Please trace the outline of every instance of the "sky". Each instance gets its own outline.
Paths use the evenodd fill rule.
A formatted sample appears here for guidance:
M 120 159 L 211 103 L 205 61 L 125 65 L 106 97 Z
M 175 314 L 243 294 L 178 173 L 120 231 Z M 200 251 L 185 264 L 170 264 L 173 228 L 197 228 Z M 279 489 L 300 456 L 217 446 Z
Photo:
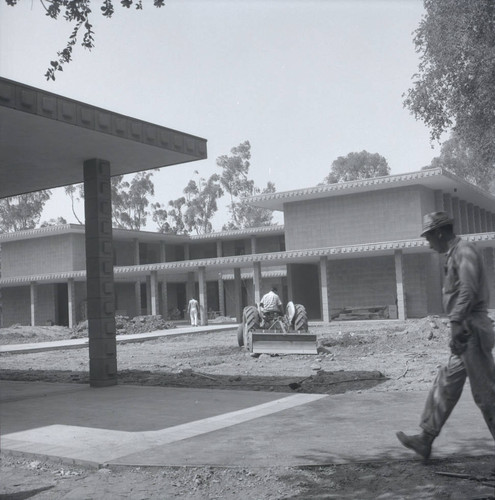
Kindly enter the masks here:
M 270 181 L 281 191 L 310 187 L 322 182 L 337 157 L 364 150 L 385 156 L 393 175 L 419 170 L 439 154 L 439 146 L 431 144 L 427 127 L 403 108 L 403 95 L 411 85 L 420 60 L 414 49 L 413 34 L 424 12 L 422 0 L 170 0 L 163 9 L 154 8 L 151 0 L 143 0 L 144 10 L 125 9 L 115 0 L 115 14 L 110 20 L 98 13 L 102 0 L 93 0 L 95 47 L 91 52 L 77 45 L 72 60 L 53 82 L 44 77 L 48 64 L 65 45 L 73 27 L 62 19 L 56 21 L 46 17 L 40 0 L 20 0 L 16 7 L 7 6 L 4 0 L 0 0 L 0 76 L 126 115 L 207 139 L 208 156 L 206 160 L 165 168 L 154 172 L 155 195 L 153 200 L 164 204 L 179 197 L 190 179 L 221 173 L 215 159 L 245 141 L 250 140 L 252 157 L 249 175 L 260 188 Z M 62 216 L 69 222 L 77 222 L 71 212 L 69 199 L 61 188 L 52 191 L 52 198 L 46 205 L 41 221 Z M 216 231 L 228 220 L 225 196 L 213 224 Z M 79 218 L 83 216 L 83 204 L 75 205 Z M 149 216 L 146 230 L 156 230 Z M 283 223 L 282 215 L 277 213 L 273 221 Z

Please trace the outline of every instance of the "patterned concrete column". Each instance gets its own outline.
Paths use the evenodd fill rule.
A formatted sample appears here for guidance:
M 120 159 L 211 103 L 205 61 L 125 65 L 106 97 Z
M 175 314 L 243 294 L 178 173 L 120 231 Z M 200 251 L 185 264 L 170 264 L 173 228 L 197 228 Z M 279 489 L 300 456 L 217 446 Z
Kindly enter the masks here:
M 219 311 L 221 316 L 225 316 L 226 315 L 225 306 L 225 288 L 221 273 L 219 273 L 218 285 L 219 305 Z
M 459 199 L 456 197 L 452 197 L 452 207 L 454 222 L 454 232 L 457 234 L 461 234 L 461 215 L 460 210 Z
M 167 283 L 166 279 L 162 279 L 160 283 L 161 293 L 161 313 L 164 319 L 167 320 L 169 319 L 168 314 L 168 292 Z
M 158 284 L 158 280 L 157 271 L 151 271 L 150 278 L 150 291 L 151 313 L 153 315 L 159 315 L 159 309 Z
M 30 316 L 31 326 L 36 326 L 36 319 L 37 315 L 38 303 L 37 283 L 33 281 L 30 284 Z
M 406 320 L 406 314 L 405 295 L 404 291 L 403 270 L 403 254 L 401 250 L 396 250 L 394 255 L 395 259 L 396 288 L 397 292 L 397 297 L 398 319 L 402 320 Z
M 148 315 L 152 314 L 151 309 L 151 276 L 147 274 L 146 279 L 146 315 Z
M 160 244 L 160 262 L 166 262 L 166 246 L 164 241 L 161 241 Z
M 90 377 L 90 386 L 95 387 L 109 386 L 117 384 L 117 362 L 113 262 L 112 221 L 110 171 L 110 163 L 103 160 L 93 159 L 84 162 L 85 224 L 87 296 L 89 351 L 90 363 L 89 367 Z
M 480 210 L 479 206 L 473 206 L 474 230 L 476 234 L 481 232 L 481 223 Z
M 216 245 L 216 254 L 219 258 L 223 256 L 223 249 L 222 242 L 221 240 L 217 240 Z
M 480 209 L 480 232 L 487 232 L 488 230 L 487 217 L 487 213 L 485 209 Z
M 200 317 L 200 325 L 204 326 L 208 324 L 208 308 L 207 295 L 206 272 L 205 267 L 201 266 L 198 270 L 199 299 Z
M 328 258 L 325 256 L 319 258 L 320 260 L 319 266 L 321 297 L 321 304 L 322 320 L 325 322 L 331 322 L 330 305 L 329 293 L 328 278 Z
M 435 210 L 438 211 L 443 211 L 445 210 L 444 205 L 444 201 L 443 194 L 441 190 L 435 190 L 434 192 Z
M 67 283 L 68 287 L 68 324 L 69 328 L 73 328 L 76 323 L 76 310 L 75 287 L 75 283 L 73 278 L 69 278 Z
M 141 304 L 142 300 L 141 293 L 141 285 L 140 281 L 136 281 L 135 284 L 135 299 L 136 311 L 136 315 L 139 316 L 142 314 Z
M 443 196 L 444 211 L 451 217 L 453 217 L 453 215 L 452 196 L 448 193 L 444 193 Z
M 257 240 L 256 236 L 252 236 L 251 239 L 251 252 L 252 254 L 256 254 L 257 252 Z
M 241 272 L 240 268 L 234 268 L 234 293 L 235 313 L 236 321 L 240 323 L 242 320 L 242 314 L 243 310 L 242 303 L 242 287 Z
M 475 232 L 474 212 L 472 203 L 467 203 L 467 213 L 468 229 L 468 233 L 471 234 Z
M 468 234 L 469 229 L 468 224 L 467 203 L 465 201 L 461 200 L 459 201 L 460 219 L 460 234 Z
M 258 260 L 258 262 L 253 262 L 253 276 L 254 296 L 255 304 L 259 304 L 261 301 L 261 289 L 262 277 L 261 268 L 261 264 Z

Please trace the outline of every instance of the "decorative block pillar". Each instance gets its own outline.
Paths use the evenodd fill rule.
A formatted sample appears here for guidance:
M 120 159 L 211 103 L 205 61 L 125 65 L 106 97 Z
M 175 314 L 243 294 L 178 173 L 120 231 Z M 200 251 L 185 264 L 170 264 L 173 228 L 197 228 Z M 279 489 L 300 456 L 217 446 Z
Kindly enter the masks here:
M 207 295 L 206 272 L 205 267 L 201 266 L 198 270 L 199 299 L 200 315 L 200 325 L 205 327 L 208 323 L 208 310 Z
M 327 323 L 331 321 L 330 306 L 329 292 L 328 279 L 328 258 L 325 256 L 320 257 L 319 269 L 320 285 L 321 307 L 322 316 L 322 320 Z
M 107 161 L 96 159 L 84 161 L 85 224 L 88 329 L 90 366 L 90 386 L 95 387 L 117 385 L 117 362 L 113 262 L 112 221 L 110 172 L 110 165 Z
M 402 320 L 406 320 L 406 313 L 405 294 L 404 289 L 403 266 L 403 254 L 401 250 L 396 250 L 394 254 L 395 262 L 396 285 L 397 299 L 398 319 Z

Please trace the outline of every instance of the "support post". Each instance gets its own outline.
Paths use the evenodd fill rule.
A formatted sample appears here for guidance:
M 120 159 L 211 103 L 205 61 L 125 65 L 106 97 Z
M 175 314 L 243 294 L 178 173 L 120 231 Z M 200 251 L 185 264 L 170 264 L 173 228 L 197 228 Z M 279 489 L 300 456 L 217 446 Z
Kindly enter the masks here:
M 140 281 L 136 281 L 134 287 L 135 285 L 135 297 L 136 315 L 139 316 L 142 314 L 142 310 L 141 305 L 142 301 L 141 292 L 141 285 Z
M 219 305 L 220 315 L 222 316 L 226 316 L 225 303 L 225 288 L 221 273 L 219 273 L 218 284 Z
M 161 290 L 161 313 L 164 319 L 167 320 L 169 319 L 168 314 L 168 292 L 167 283 L 166 279 L 163 279 L 160 284 Z
M 151 276 L 147 274 L 146 279 L 146 315 L 148 315 L 152 314 L 151 309 L 152 311 L 151 304 Z
M 261 301 L 261 285 L 262 281 L 261 264 L 258 260 L 257 262 L 253 262 L 253 276 L 254 296 L 255 304 L 259 304 Z
M 395 259 L 396 288 L 397 298 L 398 319 L 402 320 L 406 320 L 406 309 L 404 288 L 403 275 L 403 255 L 402 250 L 396 250 L 394 255 Z
M 158 292 L 158 280 L 157 271 L 151 271 L 150 278 L 150 289 L 151 315 L 159 315 Z
M 38 303 L 37 283 L 33 280 L 30 284 L 30 318 L 31 326 L 36 326 L 36 319 L 37 315 Z
M 194 272 L 188 272 L 187 276 L 186 291 L 187 298 L 186 303 L 193 297 L 195 296 L 195 279 Z
M 256 254 L 257 252 L 257 240 L 256 236 L 252 236 L 251 239 L 251 252 L 252 254 Z
M 460 209 L 459 198 L 455 197 L 451 197 L 452 203 L 452 208 L 453 214 L 452 216 L 454 220 L 454 230 L 455 234 L 461 234 L 461 214 Z
M 475 233 L 481 233 L 481 222 L 480 211 L 480 207 L 475 205 L 474 207 L 473 205 L 473 211 L 474 227 Z
M 206 275 L 206 271 L 204 266 L 200 266 L 198 270 L 199 299 L 200 326 L 206 326 L 208 323 L 208 311 L 207 294 Z
M 107 161 L 96 159 L 84 161 L 85 223 L 86 262 L 89 353 L 90 361 L 89 365 L 90 385 L 94 387 L 103 387 L 117 384 L 117 361 L 114 292 L 112 224 L 110 165 Z
M 165 261 L 166 263 L 166 246 L 164 241 L 161 241 L 160 244 L 160 262 L 164 263 Z
M 75 288 L 75 283 L 74 278 L 69 278 L 67 283 L 68 289 L 67 287 L 68 295 L 68 324 L 69 328 L 73 328 L 75 325 L 77 320 L 76 317 L 76 311 Z
M 474 215 L 473 204 L 471 203 L 467 203 L 467 213 L 468 229 L 468 233 L 471 234 L 476 232 L 475 229 Z
M 242 320 L 242 313 L 243 309 L 242 304 L 242 290 L 241 269 L 236 267 L 234 270 L 234 289 L 235 311 L 236 321 L 240 323 Z
M 465 201 L 461 200 L 459 201 L 460 221 L 460 234 L 468 234 L 469 231 L 468 222 L 467 204 Z
M 320 278 L 321 304 L 322 320 L 327 323 L 331 321 L 330 308 L 329 288 L 328 283 L 328 258 L 325 256 L 320 257 L 320 266 L 319 264 Z

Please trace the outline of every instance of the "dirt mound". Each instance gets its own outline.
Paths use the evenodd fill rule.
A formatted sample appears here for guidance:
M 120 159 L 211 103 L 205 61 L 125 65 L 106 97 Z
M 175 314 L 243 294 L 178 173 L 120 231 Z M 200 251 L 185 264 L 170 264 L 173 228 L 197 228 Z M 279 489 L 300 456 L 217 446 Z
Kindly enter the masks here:
M 175 324 L 169 321 L 165 321 L 161 315 L 147 315 L 143 316 L 137 316 L 132 318 L 125 316 L 115 316 L 117 334 L 121 335 L 147 333 L 155 331 L 176 328 Z M 83 321 L 73 328 L 71 338 L 79 338 L 88 336 L 88 321 Z

